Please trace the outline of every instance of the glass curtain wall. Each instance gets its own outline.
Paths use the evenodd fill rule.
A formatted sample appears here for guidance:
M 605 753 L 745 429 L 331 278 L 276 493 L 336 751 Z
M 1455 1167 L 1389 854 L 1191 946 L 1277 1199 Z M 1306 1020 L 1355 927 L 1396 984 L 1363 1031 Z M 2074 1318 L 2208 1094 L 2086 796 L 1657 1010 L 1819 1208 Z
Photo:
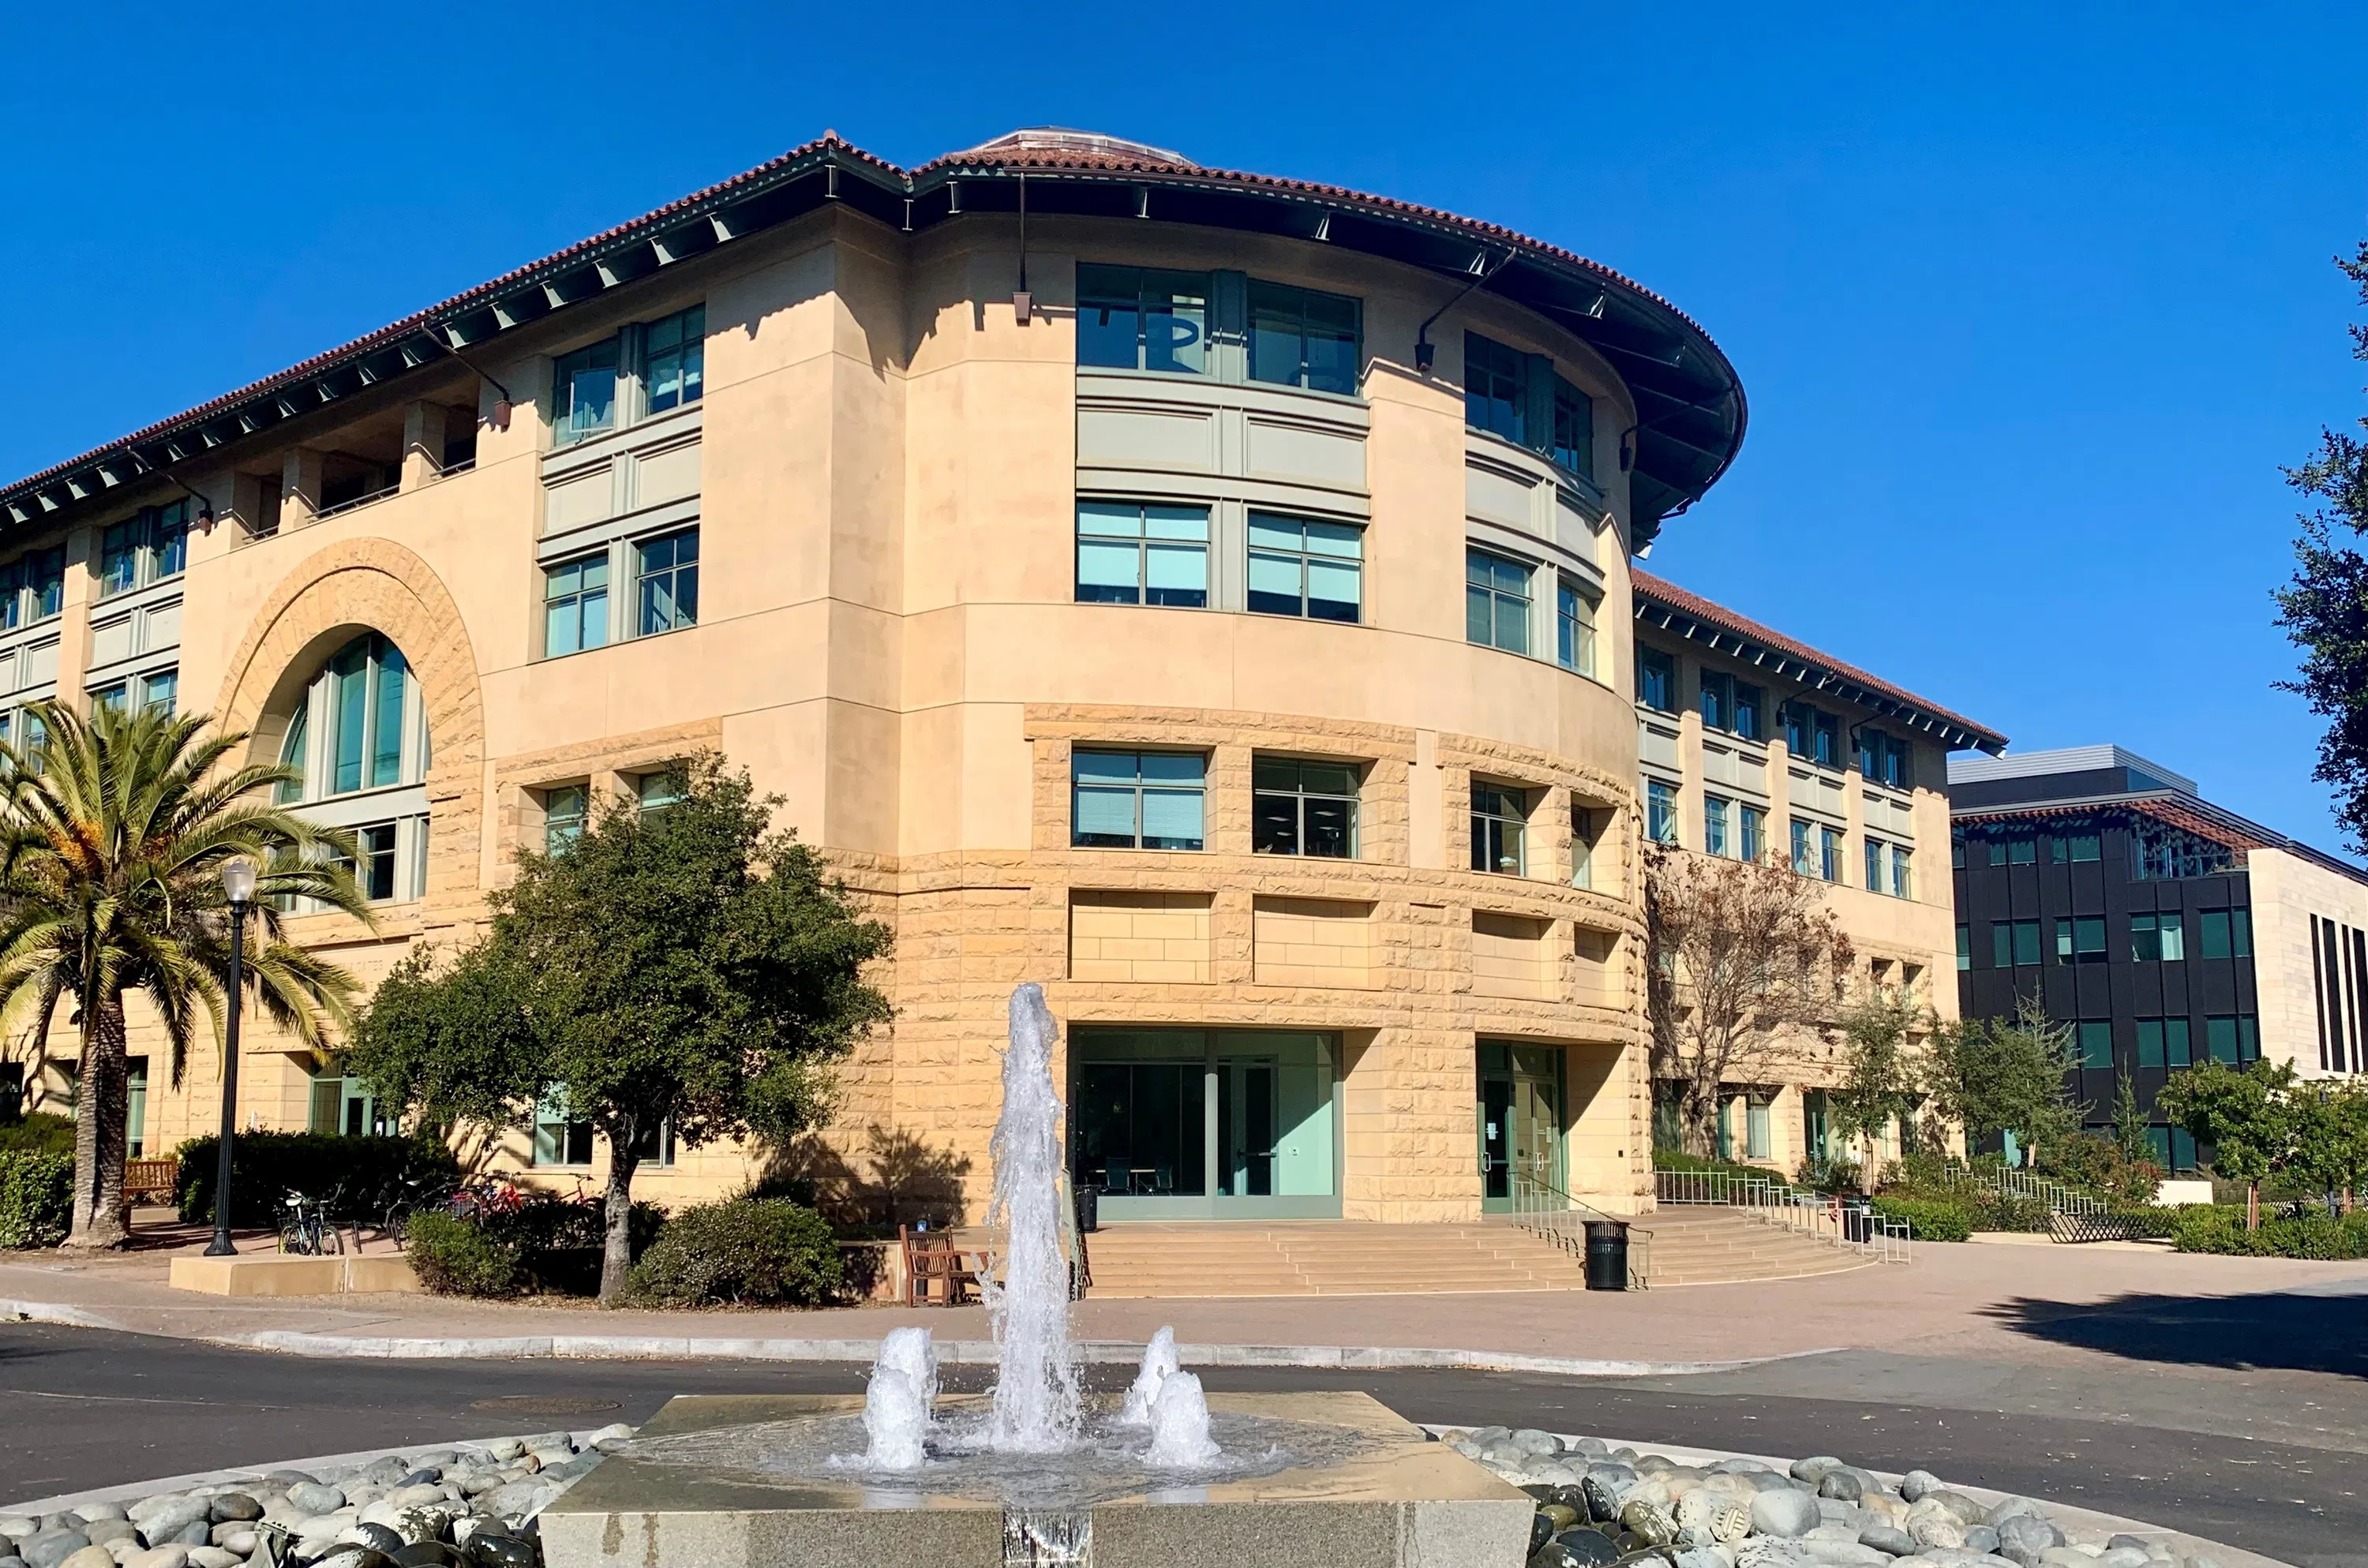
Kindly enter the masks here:
M 1107 1220 L 1252 1217 L 1336 1218 L 1339 1215 L 1336 1037 L 1325 1034 L 1079 1028 L 1071 1038 L 1071 1159 L 1074 1182 L 1101 1187 L 1100 1213 Z

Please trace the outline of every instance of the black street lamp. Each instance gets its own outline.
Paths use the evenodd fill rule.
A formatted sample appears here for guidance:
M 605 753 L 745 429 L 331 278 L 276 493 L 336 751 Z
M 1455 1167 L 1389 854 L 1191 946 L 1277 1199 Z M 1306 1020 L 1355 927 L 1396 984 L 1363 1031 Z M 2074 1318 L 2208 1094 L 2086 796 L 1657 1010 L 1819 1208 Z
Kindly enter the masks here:
M 231 913 L 228 1014 L 223 1054 L 222 1088 L 215 1200 L 215 1234 L 205 1256 L 234 1256 L 232 1235 L 232 1176 L 243 984 L 244 922 L 254 895 L 257 872 L 253 862 L 242 856 L 224 861 L 220 873 Z

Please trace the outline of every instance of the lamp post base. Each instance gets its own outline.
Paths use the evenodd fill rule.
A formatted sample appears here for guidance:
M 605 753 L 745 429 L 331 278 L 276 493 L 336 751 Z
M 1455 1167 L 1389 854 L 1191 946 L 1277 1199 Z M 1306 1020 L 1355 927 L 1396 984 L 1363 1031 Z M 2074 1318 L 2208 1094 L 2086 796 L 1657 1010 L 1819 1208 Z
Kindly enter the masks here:
M 229 1238 L 218 1233 L 202 1256 L 237 1256 L 237 1250 Z

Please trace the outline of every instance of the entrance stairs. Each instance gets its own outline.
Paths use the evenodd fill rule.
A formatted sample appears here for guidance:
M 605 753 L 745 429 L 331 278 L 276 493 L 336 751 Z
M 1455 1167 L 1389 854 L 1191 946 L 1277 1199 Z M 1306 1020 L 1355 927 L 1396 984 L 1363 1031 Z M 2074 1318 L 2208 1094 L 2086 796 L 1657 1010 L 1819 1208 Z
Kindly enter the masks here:
M 1492 1217 L 1475 1223 L 1387 1224 L 1355 1221 L 1236 1222 L 1137 1222 L 1109 1225 L 1087 1238 L 1095 1298 L 1191 1298 L 1577 1290 L 1585 1289 L 1584 1262 L 1538 1236 Z M 1790 1278 L 1865 1267 L 1871 1260 L 1850 1248 L 1761 1223 L 1734 1210 L 1663 1210 L 1638 1221 L 1651 1232 L 1646 1257 L 1651 1286 Z

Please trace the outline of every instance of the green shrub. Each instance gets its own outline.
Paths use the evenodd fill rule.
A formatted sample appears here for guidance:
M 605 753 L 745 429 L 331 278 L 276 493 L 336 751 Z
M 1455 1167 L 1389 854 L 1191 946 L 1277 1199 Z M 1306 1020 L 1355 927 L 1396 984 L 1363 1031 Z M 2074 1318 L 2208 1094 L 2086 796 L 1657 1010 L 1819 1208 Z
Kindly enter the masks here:
M 2265 1213 L 2257 1231 L 2245 1230 L 2245 1210 L 2241 1206 L 2192 1205 L 2178 1210 L 2170 1230 L 2174 1247 L 2182 1252 L 2317 1259 L 2346 1259 L 2368 1257 L 2368 1212 L 2357 1212 L 2337 1219 L 2319 1210 L 2282 1215 Z
M 1975 1228 L 1973 1210 L 1961 1204 L 1945 1200 L 1901 1198 L 1884 1196 L 1873 1199 L 1873 1213 L 1883 1218 L 1907 1221 L 1912 1238 L 1918 1241 L 1965 1242 Z
M 74 1145 L 74 1125 L 71 1118 L 37 1110 L 10 1120 L 0 1121 L 0 1153 L 25 1152 L 72 1155 Z
M 1817 1155 L 1804 1159 L 1794 1180 L 1797 1186 L 1822 1193 L 1845 1193 L 1861 1191 L 1864 1177 L 1863 1170 L 1860 1163 L 1842 1157 Z
M 2037 1233 L 2050 1229 L 2051 1210 L 2044 1200 L 2035 1198 L 2018 1197 L 1993 1188 L 1976 1193 L 1960 1191 L 1950 1199 L 1969 1208 L 1975 1229 L 1984 1231 Z
M 844 1285 L 839 1251 L 828 1226 L 818 1214 L 785 1199 L 737 1199 L 690 1207 L 666 1222 L 634 1270 L 632 1293 L 639 1300 L 660 1305 L 818 1305 L 837 1298 Z
M 436 1184 L 455 1179 L 459 1169 L 450 1150 L 434 1140 L 392 1136 L 347 1136 L 320 1133 L 243 1132 L 233 1142 L 233 1223 L 243 1226 L 274 1225 L 282 1214 L 286 1194 L 292 1189 L 317 1199 L 336 1198 L 333 1220 L 370 1221 L 381 1216 L 387 1198 L 406 1179 Z M 180 1159 L 176 1199 L 183 1223 L 203 1224 L 211 1221 L 217 1156 L 217 1138 L 209 1135 L 185 1141 L 176 1152 Z
M 2132 1160 L 2113 1140 L 2090 1134 L 2078 1134 L 2055 1142 L 2042 1152 L 2041 1170 L 2069 1187 L 2120 1204 L 2135 1205 L 2151 1202 L 2167 1173 L 2151 1160 Z
M 65 1239 L 71 1225 L 74 1198 L 74 1163 L 71 1154 L 26 1150 L 0 1152 L 0 1248 L 17 1249 L 52 1246 Z
M 421 1286 L 433 1292 L 480 1297 L 515 1296 L 524 1289 L 529 1276 L 516 1241 L 497 1236 L 468 1219 L 433 1209 L 414 1214 L 404 1228 L 405 1251 Z
M 2162 1240 L 2173 1238 L 2180 1209 L 2149 1204 L 2144 1205 L 2116 1206 L 2111 1210 L 2112 1219 L 2120 1223 L 2128 1238 L 2135 1240 Z

